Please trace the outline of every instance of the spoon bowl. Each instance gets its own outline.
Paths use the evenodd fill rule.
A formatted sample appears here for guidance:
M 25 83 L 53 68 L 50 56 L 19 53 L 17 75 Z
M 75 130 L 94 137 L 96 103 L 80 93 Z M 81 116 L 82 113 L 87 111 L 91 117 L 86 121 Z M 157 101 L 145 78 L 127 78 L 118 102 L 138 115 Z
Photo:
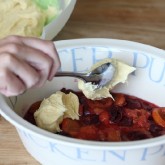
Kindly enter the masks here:
M 57 72 L 55 76 L 58 77 L 66 76 L 79 78 L 80 79 L 84 81 L 85 82 L 90 82 L 95 85 L 97 85 L 97 89 L 100 88 L 104 87 L 107 84 L 112 80 L 116 70 L 114 66 L 109 62 L 108 62 L 106 63 L 105 63 L 99 66 L 93 70 L 89 72 L 84 73 L 78 72 L 71 72 L 65 71 L 61 72 Z

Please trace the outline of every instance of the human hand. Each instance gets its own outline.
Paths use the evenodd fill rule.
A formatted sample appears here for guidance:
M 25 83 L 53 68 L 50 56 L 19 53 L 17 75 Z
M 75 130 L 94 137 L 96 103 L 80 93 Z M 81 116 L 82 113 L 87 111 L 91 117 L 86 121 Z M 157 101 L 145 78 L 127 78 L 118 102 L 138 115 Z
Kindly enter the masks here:
M 22 93 L 26 90 L 35 87 L 41 87 L 48 80 L 52 80 L 52 79 L 60 66 L 60 60 L 58 56 L 58 54 L 53 43 L 53 42 L 31 37 L 10 36 L 1 40 L 0 41 L 0 92 L 6 96 L 14 96 Z

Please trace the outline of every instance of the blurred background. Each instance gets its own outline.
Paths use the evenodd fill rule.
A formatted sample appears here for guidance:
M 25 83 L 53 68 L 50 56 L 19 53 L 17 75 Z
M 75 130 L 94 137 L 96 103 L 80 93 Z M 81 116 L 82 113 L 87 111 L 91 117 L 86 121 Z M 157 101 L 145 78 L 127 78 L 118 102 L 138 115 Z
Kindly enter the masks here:
M 87 38 L 91 37 L 120 39 L 136 41 L 155 46 L 160 48 L 165 49 L 165 1 L 163 0 L 104 0 L 77 0 L 75 8 L 69 20 L 63 29 L 54 40 L 68 39 L 77 38 Z

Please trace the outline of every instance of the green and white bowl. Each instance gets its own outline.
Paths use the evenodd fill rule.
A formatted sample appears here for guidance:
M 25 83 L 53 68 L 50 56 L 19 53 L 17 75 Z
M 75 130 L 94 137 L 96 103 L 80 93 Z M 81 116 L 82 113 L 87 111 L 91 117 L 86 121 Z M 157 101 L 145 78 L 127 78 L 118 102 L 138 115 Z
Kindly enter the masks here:
M 67 22 L 70 17 L 71 13 L 72 14 L 74 7 L 76 3 L 76 0 L 47 0 L 49 1 L 41 0 L 34 0 L 37 1 L 40 5 L 40 6 L 44 8 L 45 7 L 48 5 L 56 5 L 58 6 L 59 14 L 43 28 L 43 31 L 41 37 L 43 39 L 52 40 L 62 29 Z

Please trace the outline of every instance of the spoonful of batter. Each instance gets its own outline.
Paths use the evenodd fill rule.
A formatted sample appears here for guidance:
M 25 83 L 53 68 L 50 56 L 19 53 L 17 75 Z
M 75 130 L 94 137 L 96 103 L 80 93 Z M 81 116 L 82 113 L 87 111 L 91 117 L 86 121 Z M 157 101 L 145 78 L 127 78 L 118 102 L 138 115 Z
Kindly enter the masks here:
M 95 68 L 95 69 L 85 73 L 71 72 L 66 72 L 68 71 L 62 72 L 60 72 L 56 73 L 56 77 L 63 76 L 75 77 L 80 79 L 84 81 L 85 83 L 90 82 L 95 85 L 97 85 L 97 88 L 101 88 L 105 86 L 105 85 L 111 81 L 115 73 L 115 67 L 110 63 L 112 62 L 108 62 L 106 63 L 105 63 Z

